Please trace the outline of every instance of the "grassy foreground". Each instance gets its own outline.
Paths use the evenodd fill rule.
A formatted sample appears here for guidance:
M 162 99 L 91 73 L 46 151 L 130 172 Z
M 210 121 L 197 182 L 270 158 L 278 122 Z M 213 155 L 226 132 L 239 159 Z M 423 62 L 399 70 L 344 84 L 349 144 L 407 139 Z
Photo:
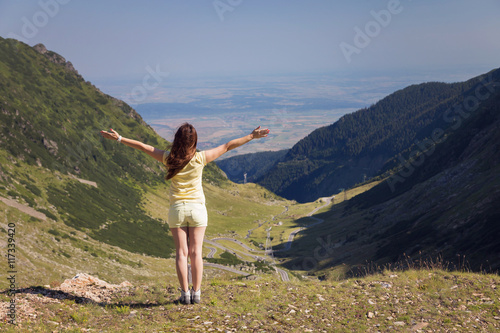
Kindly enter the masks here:
M 197 331 L 232 332 L 236 331 L 267 332 L 400 332 L 414 331 L 423 332 L 475 331 L 494 332 L 500 328 L 500 293 L 498 287 L 500 280 L 498 275 L 475 274 L 422 269 L 400 272 L 386 272 L 359 279 L 351 279 L 337 282 L 299 281 L 284 283 L 268 275 L 254 281 L 233 279 L 204 281 L 202 303 L 197 305 L 177 305 L 172 302 L 178 297 L 177 288 L 171 285 L 137 285 L 115 292 L 106 304 L 82 303 L 83 298 L 68 295 L 60 299 L 46 289 L 27 289 L 16 295 L 18 326 L 14 327 L 4 322 L 0 323 L 0 330 L 8 332 L 62 332 L 174 332 Z M 6 306 L 9 299 L 4 292 L 1 296 L 2 309 Z

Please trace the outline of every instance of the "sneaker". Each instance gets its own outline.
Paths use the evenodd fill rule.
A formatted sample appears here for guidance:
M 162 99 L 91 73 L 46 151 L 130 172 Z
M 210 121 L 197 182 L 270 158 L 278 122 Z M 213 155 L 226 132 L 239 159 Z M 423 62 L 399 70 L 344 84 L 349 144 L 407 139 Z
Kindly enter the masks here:
M 201 297 L 201 289 L 195 292 L 193 288 L 191 291 L 191 302 L 192 304 L 196 304 L 200 303 Z
M 191 297 L 190 290 L 186 291 L 183 291 L 181 288 L 181 296 L 176 301 L 176 303 L 185 304 L 191 304 Z

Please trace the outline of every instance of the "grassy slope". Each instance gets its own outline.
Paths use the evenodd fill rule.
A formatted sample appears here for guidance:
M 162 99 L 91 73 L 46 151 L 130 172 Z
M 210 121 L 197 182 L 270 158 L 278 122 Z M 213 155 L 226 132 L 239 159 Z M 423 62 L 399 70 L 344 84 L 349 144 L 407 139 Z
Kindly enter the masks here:
M 18 329 L 29 329 L 35 332 L 42 332 L 58 330 L 79 332 L 87 329 L 108 332 L 149 332 L 222 331 L 311 332 L 332 331 L 361 332 L 404 332 L 420 329 L 424 331 L 441 332 L 457 330 L 493 332 L 499 329 L 499 288 L 500 278 L 496 275 L 485 275 L 434 270 L 414 270 L 403 272 L 388 271 L 360 279 L 352 279 L 339 282 L 320 282 L 316 281 L 283 283 L 266 277 L 256 281 L 214 280 L 203 289 L 202 304 L 185 306 L 172 304 L 173 300 L 179 296 L 176 288 L 168 284 L 138 285 L 114 294 L 112 300 L 104 304 L 79 304 L 72 300 L 59 300 L 51 298 L 43 288 L 33 293 L 20 293 L 17 298 L 18 305 L 28 305 L 37 315 L 36 319 L 25 313 L 20 316 Z M 6 332 L 14 332 L 13 327 L 5 323 L 0 323 Z M 8 301 L 3 295 L 1 301 Z
M 162 180 L 163 168 L 144 154 L 100 137 L 99 130 L 113 127 L 123 135 L 161 147 L 167 146 L 167 142 L 161 138 L 126 104 L 102 93 L 76 73 L 54 62 L 25 44 L 12 40 L 0 39 L 0 98 L 1 106 L 0 119 L 2 123 L 0 134 L 0 195 L 14 197 L 38 210 L 45 210 L 61 222 L 109 244 L 122 246 L 133 252 L 168 257 L 172 251 L 173 243 L 164 226 L 149 217 L 139 205 L 142 193 Z M 88 186 L 77 181 L 69 175 L 95 182 L 97 187 Z M 154 240 L 150 235 L 159 235 Z M 54 57 L 61 57 L 50 53 Z
M 20 325 L 17 329 L 30 327 L 33 331 L 64 330 L 77 332 L 84 329 L 96 329 L 113 332 L 134 330 L 140 332 L 165 331 L 169 332 L 246 329 L 253 331 L 282 332 L 326 331 L 406 331 L 419 328 L 435 331 L 462 330 L 496 331 L 499 326 L 499 292 L 496 286 L 500 283 L 498 276 L 425 269 L 401 272 L 387 271 L 361 278 L 336 281 L 332 269 L 328 281 L 306 280 L 282 283 L 276 275 L 261 275 L 258 281 L 246 281 L 206 269 L 202 304 L 198 306 L 180 306 L 172 303 L 178 296 L 172 260 L 130 254 L 125 251 L 103 244 L 92 244 L 96 247 L 100 246 L 99 258 L 90 257 L 95 270 L 86 270 L 114 284 L 131 277 L 134 285 L 131 289 L 116 293 L 112 300 L 105 304 L 79 304 L 72 300 L 54 300 L 47 293 L 49 289 L 40 288 L 34 293 L 21 293 L 16 296 L 17 304 L 32 309 L 37 313 L 37 318 L 30 317 L 27 312 L 18 312 Z M 254 192 L 247 193 L 244 185 L 234 185 L 225 190 L 220 188 L 218 195 L 225 197 L 228 205 L 237 203 L 236 192 L 249 202 L 257 198 Z M 53 286 L 61 282 L 59 275 L 56 280 L 26 278 L 27 272 L 23 272 L 24 286 L 33 286 L 49 283 Z M 45 249 L 66 250 L 61 246 L 47 247 L 47 242 L 41 233 L 35 233 L 34 237 L 41 237 L 35 250 L 43 253 Z M 290 213 L 303 213 L 320 203 L 312 203 L 308 206 L 292 205 Z M 56 260 L 56 265 L 46 262 L 45 272 L 62 268 L 60 260 Z M 159 199 L 166 192 L 160 187 L 156 193 L 146 196 Z M 112 255 L 129 262 L 119 264 L 106 259 Z M 54 245 L 72 241 L 59 236 L 61 242 L 50 240 Z M 2 323 L 0 327 L 13 332 L 13 327 Z M 17 210 L 7 209 L 10 214 L 21 215 Z M 145 266 L 133 268 L 137 261 Z M 40 230 L 36 227 L 29 226 L 23 229 Z M 211 211 L 213 220 L 219 212 Z M 2 296 L 1 302 L 9 301 L 8 297 Z M 277 201 L 276 210 L 284 202 Z M 45 224 L 33 220 L 30 224 Z M 247 227 L 238 230 L 242 235 Z M 208 198 L 214 193 L 208 190 Z M 262 204 L 256 200 L 255 207 Z M 367 318 L 371 311 L 373 318 Z M 346 204 L 340 201 L 339 207 Z M 230 233 L 238 237 L 239 233 Z M 249 216 L 248 221 L 255 217 Z

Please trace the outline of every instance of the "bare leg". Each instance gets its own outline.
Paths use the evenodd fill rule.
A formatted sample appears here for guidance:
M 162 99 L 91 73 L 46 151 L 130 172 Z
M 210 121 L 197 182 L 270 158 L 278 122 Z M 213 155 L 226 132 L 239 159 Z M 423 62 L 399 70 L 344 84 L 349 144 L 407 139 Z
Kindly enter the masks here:
M 196 291 L 200 290 L 203 272 L 203 268 L 202 251 L 203 241 L 206 227 L 188 227 L 189 241 L 189 254 L 191 262 L 191 268 L 193 288 L 195 292 Z
M 189 288 L 188 279 L 188 266 L 187 262 L 188 250 L 188 232 L 187 227 L 182 227 L 180 228 L 172 228 L 170 229 L 172 233 L 174 240 L 176 248 L 176 268 L 177 274 L 181 289 L 187 292 Z

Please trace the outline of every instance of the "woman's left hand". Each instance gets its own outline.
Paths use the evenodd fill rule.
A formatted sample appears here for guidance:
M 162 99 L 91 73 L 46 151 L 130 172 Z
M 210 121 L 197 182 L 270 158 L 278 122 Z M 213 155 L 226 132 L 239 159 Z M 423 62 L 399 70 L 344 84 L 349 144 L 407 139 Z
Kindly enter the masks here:
M 101 131 L 100 133 L 104 138 L 113 140 L 117 141 L 120 135 L 115 131 L 116 130 L 110 129 L 110 132 L 105 131 Z
M 251 134 L 252 138 L 252 139 L 256 139 L 260 138 L 267 137 L 270 131 L 269 129 L 263 129 L 259 128 L 262 126 L 258 126 L 257 128 L 253 130 Z

